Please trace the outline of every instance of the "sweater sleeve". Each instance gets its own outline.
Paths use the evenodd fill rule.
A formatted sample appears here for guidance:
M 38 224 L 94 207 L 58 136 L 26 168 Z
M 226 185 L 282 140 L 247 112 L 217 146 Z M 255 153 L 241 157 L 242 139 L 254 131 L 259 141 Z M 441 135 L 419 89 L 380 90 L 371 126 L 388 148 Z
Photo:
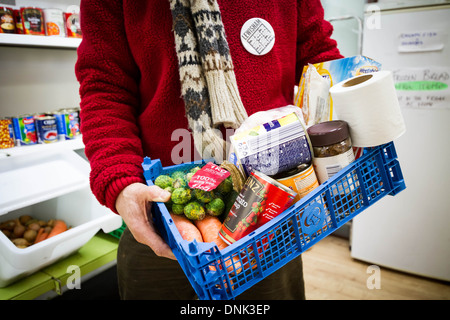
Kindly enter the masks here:
M 324 10 L 321 4 L 320 0 L 298 0 L 298 18 L 297 51 L 297 60 L 296 83 L 298 83 L 302 73 L 303 67 L 309 63 L 313 64 L 336 59 L 343 58 L 337 47 L 337 42 L 330 38 L 334 28 L 328 21 L 324 20 Z
M 117 213 L 115 206 L 115 201 L 119 193 L 128 185 L 134 182 L 144 182 L 141 165 L 143 157 L 142 146 L 136 119 L 139 106 L 138 84 L 139 72 L 127 45 L 121 1 L 115 0 L 104 1 L 100 0 L 86 0 L 81 2 L 80 11 L 83 38 L 78 50 L 78 56 L 75 68 L 76 77 L 80 84 L 81 130 L 85 147 L 85 153 L 91 164 L 90 183 L 92 191 L 100 203 Z

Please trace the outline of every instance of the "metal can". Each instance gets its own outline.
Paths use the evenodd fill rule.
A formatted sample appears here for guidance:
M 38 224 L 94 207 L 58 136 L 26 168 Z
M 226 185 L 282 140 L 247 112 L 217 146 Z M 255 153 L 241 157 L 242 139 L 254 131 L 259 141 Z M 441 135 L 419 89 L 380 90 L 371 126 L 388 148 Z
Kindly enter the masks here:
M 0 33 L 15 33 L 16 31 L 14 17 L 14 12 L 12 8 L 6 7 L 0 7 Z
M 32 7 L 26 7 L 21 9 L 22 22 L 24 34 L 33 35 L 45 35 L 44 17 L 42 8 Z
M 65 37 L 66 35 L 65 25 L 64 20 L 64 15 L 62 10 L 58 9 L 48 8 L 49 9 L 44 9 L 45 31 L 47 36 L 54 36 Z
M 284 172 L 283 173 L 273 177 L 275 179 L 282 184 L 288 187 L 296 192 L 297 194 L 294 200 L 294 203 L 298 201 L 305 196 L 314 189 L 318 187 L 319 183 L 313 167 L 311 164 L 304 164 L 290 171 Z
M 293 203 L 296 193 L 292 190 L 273 179 L 257 171 L 253 171 L 250 175 L 230 211 L 228 215 L 224 221 L 218 235 L 227 243 L 230 244 L 242 238 L 274 218 L 284 211 Z
M 37 139 L 35 123 L 35 119 L 33 115 L 24 115 L 12 118 L 14 134 L 17 146 L 32 145 L 37 144 Z
M 9 118 L 3 118 L 5 119 L 0 119 L 0 149 L 12 148 L 15 144 L 14 140 L 14 136 L 12 124 L 12 120 Z
M 36 129 L 38 141 L 38 143 L 46 144 L 51 143 L 58 141 L 58 134 L 57 129 L 56 118 L 51 115 L 44 115 L 35 118 Z
M 65 22 L 66 26 L 66 31 L 67 37 L 74 38 L 82 38 L 82 33 L 80 23 L 80 17 L 79 13 L 74 13 L 70 12 L 68 13 L 64 13 Z
M 57 130 L 60 140 L 70 140 L 76 138 L 80 134 L 80 130 L 78 116 L 78 111 L 70 109 L 62 109 L 53 113 L 56 119 L 57 125 Z

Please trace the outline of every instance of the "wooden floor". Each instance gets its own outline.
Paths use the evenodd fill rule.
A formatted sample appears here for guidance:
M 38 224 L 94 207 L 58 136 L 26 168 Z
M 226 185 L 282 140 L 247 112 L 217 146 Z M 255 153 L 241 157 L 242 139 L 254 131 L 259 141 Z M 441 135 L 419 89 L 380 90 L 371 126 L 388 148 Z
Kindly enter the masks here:
M 302 254 L 303 260 L 306 298 L 310 300 L 450 300 L 450 284 L 443 282 L 416 276 L 380 267 L 379 280 L 380 288 L 369 289 L 367 285 L 368 278 L 374 275 L 373 270 L 368 273 L 368 268 L 370 264 L 353 259 L 350 254 L 349 243 L 347 239 L 334 236 L 329 236 L 316 244 L 309 250 Z M 369 284 L 374 283 L 369 280 Z

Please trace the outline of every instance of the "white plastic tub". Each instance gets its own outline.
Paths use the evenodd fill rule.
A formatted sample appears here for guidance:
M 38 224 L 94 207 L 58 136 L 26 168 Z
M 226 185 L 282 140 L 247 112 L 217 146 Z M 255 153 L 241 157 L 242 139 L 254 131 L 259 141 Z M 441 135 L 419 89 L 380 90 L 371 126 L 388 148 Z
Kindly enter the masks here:
M 62 219 L 72 228 L 58 235 L 26 248 L 21 249 L 16 247 L 4 234 L 0 232 L 0 287 L 4 287 L 19 279 L 35 272 L 77 251 L 85 244 L 100 230 L 108 233 L 122 226 L 122 218 L 99 204 L 91 193 L 89 187 L 80 190 L 27 207 L 16 210 L 0 217 L 1 221 L 17 218 L 22 215 L 27 214 L 46 221 L 50 219 Z
M 26 214 L 41 220 L 60 219 L 64 220 L 71 229 L 49 239 L 23 249 L 17 247 L 0 231 L 0 287 L 4 287 L 19 279 L 35 272 L 75 252 L 85 244 L 100 230 L 108 233 L 121 227 L 122 223 L 121 217 L 99 204 L 91 192 L 89 186 L 89 163 L 75 152 L 71 150 L 47 150 L 36 147 L 37 151 L 24 154 L 13 155 L 5 158 L 0 158 L 0 222 L 16 218 Z

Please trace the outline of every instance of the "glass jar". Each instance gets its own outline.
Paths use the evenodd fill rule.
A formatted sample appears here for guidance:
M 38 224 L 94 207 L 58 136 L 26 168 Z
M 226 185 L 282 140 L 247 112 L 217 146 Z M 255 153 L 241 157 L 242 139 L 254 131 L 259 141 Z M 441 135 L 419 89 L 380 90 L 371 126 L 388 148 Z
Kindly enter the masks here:
M 320 184 L 323 183 L 346 166 L 355 160 L 348 125 L 345 121 L 338 120 L 319 123 L 308 128 L 307 130 L 313 149 L 314 156 L 313 161 L 313 165 Z

